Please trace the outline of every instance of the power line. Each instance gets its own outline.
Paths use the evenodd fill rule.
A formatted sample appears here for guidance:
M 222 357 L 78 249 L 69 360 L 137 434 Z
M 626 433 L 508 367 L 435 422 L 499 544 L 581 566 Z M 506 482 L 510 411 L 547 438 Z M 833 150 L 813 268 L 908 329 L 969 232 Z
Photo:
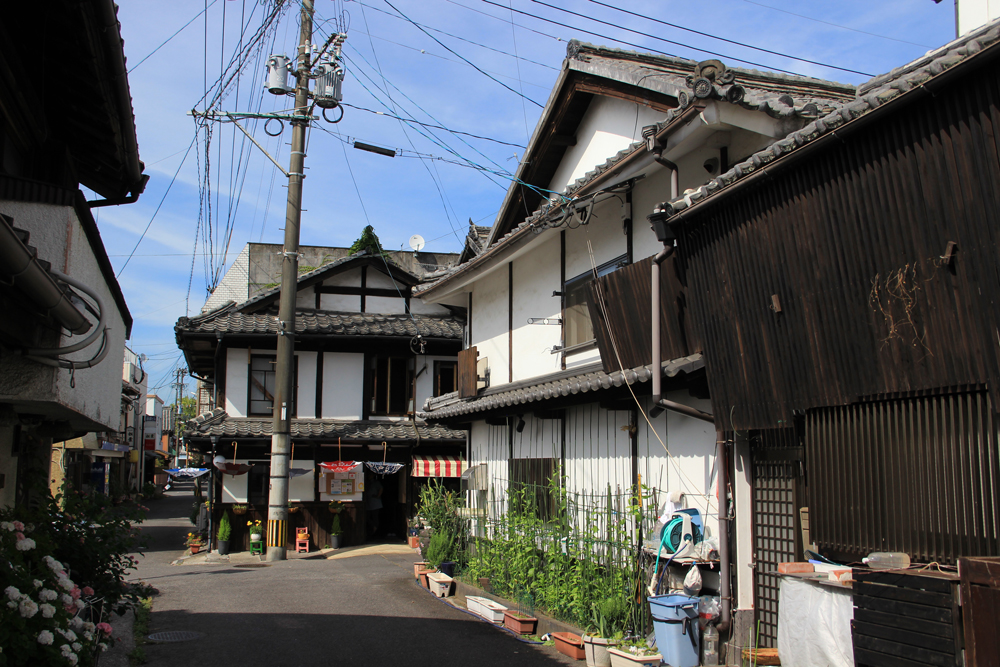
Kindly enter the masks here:
M 481 10 L 473 8 L 455 1 L 456 0 L 445 0 L 446 2 L 493 19 L 507 23 L 511 22 L 507 19 L 495 16 Z M 547 38 L 560 42 L 567 42 L 565 39 L 539 31 L 524 25 L 514 23 L 515 26 Z
M 216 0 L 212 0 L 211 4 L 208 4 L 197 14 L 152 51 L 143 58 L 131 68 L 126 72 L 130 74 L 148 59 L 180 33 L 218 1 Z
M 646 46 L 619 39 L 549 19 L 520 10 L 514 10 L 491 0 L 481 0 L 485 3 L 511 11 L 568 29 L 592 35 L 600 38 L 673 58 L 680 58 L 680 56 L 662 51 Z M 800 76 L 798 73 L 730 56 L 725 56 L 709 50 L 693 47 L 680 43 L 667 40 L 660 40 L 665 42 L 674 44 L 700 52 L 763 68 L 778 72 Z M 642 33 L 637 33 L 656 39 L 661 39 Z M 607 24 L 617 28 L 621 27 Z
M 196 134 L 189 145 L 185 154 L 175 172 L 150 220 L 136 244 L 122 267 L 116 275 L 116 278 L 120 277 L 122 273 L 128 265 L 137 248 L 138 248 L 156 217 L 172 187 L 191 150 L 195 143 L 197 136 Z
M 473 67 L 482 74 L 510 91 L 531 102 L 540 108 L 545 108 L 543 105 L 517 91 L 483 70 L 470 61 L 453 50 L 439 40 L 400 11 L 387 0 L 383 0 L 404 18 L 441 46 Z
M 366 108 L 346 103 L 341 103 L 343 106 L 402 121 L 419 125 L 430 128 L 444 130 L 453 134 L 458 134 L 518 148 L 525 148 L 525 146 L 515 143 L 508 142 L 466 132 L 455 130 L 439 125 L 435 125 L 418 121 L 411 118 L 404 118 L 387 113 Z
M 887 36 L 856 29 L 800 14 L 776 7 L 749 0 L 743 0 L 744 2 L 787 14 L 808 20 L 838 28 L 874 37 L 916 46 L 923 48 L 930 49 L 934 47 L 928 45 L 916 43 Z
M 692 29 L 638 13 L 596 0 L 588 0 L 588 2 L 612 9 L 620 12 L 680 30 L 761 52 L 802 62 L 840 71 L 872 77 L 871 74 L 807 59 L 755 46 Z M 531 0 L 535 3 L 610 26 L 617 27 L 637 34 L 673 44 L 680 44 L 651 35 L 619 26 L 560 8 L 539 0 Z

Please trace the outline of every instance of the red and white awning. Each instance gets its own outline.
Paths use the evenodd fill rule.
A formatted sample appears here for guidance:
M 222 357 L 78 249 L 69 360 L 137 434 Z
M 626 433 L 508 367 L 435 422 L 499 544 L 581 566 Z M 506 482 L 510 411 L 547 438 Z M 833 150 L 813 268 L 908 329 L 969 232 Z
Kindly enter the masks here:
M 434 456 L 436 457 L 416 458 L 413 459 L 413 477 L 460 477 L 466 468 L 466 462 L 455 457 L 445 456 Z

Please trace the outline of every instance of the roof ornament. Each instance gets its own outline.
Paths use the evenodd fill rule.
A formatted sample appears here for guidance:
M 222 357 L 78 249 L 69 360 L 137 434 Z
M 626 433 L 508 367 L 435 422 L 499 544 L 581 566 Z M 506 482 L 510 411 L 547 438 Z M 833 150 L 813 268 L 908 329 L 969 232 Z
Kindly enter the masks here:
M 696 98 L 703 99 L 715 96 L 722 98 L 733 104 L 737 104 L 742 101 L 745 95 L 745 89 L 735 83 L 735 72 L 729 69 L 719 60 L 713 59 L 700 62 L 695 66 L 694 73 L 686 78 L 685 82 Z M 682 107 L 686 107 L 692 99 L 682 90 L 683 100 L 679 95 L 679 101 Z M 729 86 L 724 92 L 720 89 L 724 86 Z

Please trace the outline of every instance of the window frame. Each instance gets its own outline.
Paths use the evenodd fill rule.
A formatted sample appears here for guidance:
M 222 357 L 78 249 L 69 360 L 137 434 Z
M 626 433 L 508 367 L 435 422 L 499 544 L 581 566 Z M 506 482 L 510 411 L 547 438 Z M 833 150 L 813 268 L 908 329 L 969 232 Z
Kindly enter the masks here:
M 276 384 L 276 354 L 255 354 L 251 353 L 247 371 L 247 396 L 246 413 L 248 417 L 273 417 L 274 403 L 273 395 L 271 401 L 271 408 L 266 412 L 253 412 L 253 406 L 253 361 L 261 359 L 268 359 L 274 366 L 274 370 L 266 371 L 274 375 Z M 298 369 L 298 358 L 297 354 L 294 358 L 293 371 L 293 382 L 290 411 L 289 417 L 293 418 L 297 417 Z M 266 377 L 265 379 L 265 393 L 266 391 Z M 257 402 L 261 402 L 258 398 Z
M 457 360 L 434 360 L 432 397 L 438 397 L 458 390 L 458 364 Z M 449 366 L 452 377 L 452 390 L 443 393 L 440 388 L 440 382 L 442 374 Z
M 595 279 L 609 274 L 618 269 L 628 265 L 628 254 L 625 253 L 597 266 L 595 275 L 595 270 L 591 269 L 566 280 L 563 285 L 564 304 L 562 322 L 562 352 L 564 356 L 583 351 L 596 347 L 596 337 L 593 333 L 593 323 L 590 317 L 589 308 L 585 294 L 586 286 Z M 571 294 L 583 292 L 583 300 L 577 305 L 582 305 L 587 315 L 586 319 L 591 329 L 591 338 L 584 340 L 576 340 L 572 342 L 568 341 L 570 322 Z
M 415 357 L 388 353 L 382 354 L 371 354 L 367 356 L 365 377 L 366 397 L 364 405 L 365 418 L 374 417 L 404 417 L 415 413 L 416 406 L 415 375 Z M 405 371 L 407 380 L 408 392 L 404 400 L 405 409 L 401 412 L 391 411 L 392 395 L 386 395 L 385 411 L 376 411 L 377 393 L 379 389 L 378 376 L 380 360 L 388 360 L 386 371 L 387 378 L 391 381 L 393 360 L 404 362 L 406 366 Z M 387 390 L 391 392 L 391 384 Z

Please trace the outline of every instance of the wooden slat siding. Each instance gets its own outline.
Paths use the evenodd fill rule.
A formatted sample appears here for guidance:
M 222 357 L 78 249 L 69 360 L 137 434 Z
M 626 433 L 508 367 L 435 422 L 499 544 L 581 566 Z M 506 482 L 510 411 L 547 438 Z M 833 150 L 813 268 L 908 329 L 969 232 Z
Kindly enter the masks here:
M 923 667 L 926 663 L 918 662 L 884 653 L 859 648 L 855 648 L 854 654 L 856 667 Z
M 621 370 L 608 331 L 610 325 L 624 369 L 633 368 L 651 363 L 651 278 L 652 256 L 619 269 L 592 282 L 588 287 L 588 306 L 605 372 Z M 680 358 L 699 351 L 700 347 L 685 328 L 685 294 L 675 257 L 665 259 L 661 266 L 661 361 Z M 605 320 L 605 314 L 598 302 L 602 295 L 610 323 Z
M 458 352 L 457 357 L 457 379 L 459 398 L 468 398 L 477 396 L 477 371 L 476 366 L 478 358 L 478 349 L 474 346 Z
M 997 631 L 998 619 L 1000 619 L 1000 558 L 984 558 L 966 559 L 959 559 L 959 569 L 962 591 L 964 623 L 964 634 L 967 663 L 970 667 L 1000 667 L 1000 638 Z
M 902 551 L 918 562 L 954 563 L 959 556 L 1000 556 L 1000 451 L 994 409 L 986 390 L 941 395 L 867 402 L 849 406 L 810 410 L 805 417 L 806 462 L 810 470 L 810 505 L 811 537 L 823 553 L 848 562 L 874 551 Z
M 995 221 L 1000 218 L 1000 162 L 997 133 L 1000 127 L 998 67 L 995 63 L 875 124 L 842 144 L 832 144 L 793 170 L 782 172 L 752 190 L 727 199 L 688 223 L 680 245 L 685 258 L 690 317 L 704 347 L 714 412 L 731 414 L 735 429 L 770 428 L 813 406 L 846 404 L 865 396 L 974 384 L 989 386 L 995 400 L 1000 382 L 995 333 L 1000 320 L 1000 279 L 995 268 L 1000 262 Z M 907 324 L 900 339 L 887 340 L 886 319 L 868 302 L 873 282 L 906 267 L 915 290 L 912 319 L 924 343 L 914 343 L 914 330 Z M 941 265 L 940 256 L 950 240 L 960 249 L 950 267 Z M 776 315 L 768 306 L 771 294 L 778 294 L 784 311 Z M 898 301 L 894 300 L 896 317 L 903 315 Z
M 854 569 L 854 619 L 852 623 L 852 637 L 856 662 L 859 666 L 891 664 L 878 656 L 888 656 L 918 664 L 942 667 L 957 667 L 962 664 L 962 640 L 957 575 L 933 572 L 899 571 L 875 571 L 864 568 Z

